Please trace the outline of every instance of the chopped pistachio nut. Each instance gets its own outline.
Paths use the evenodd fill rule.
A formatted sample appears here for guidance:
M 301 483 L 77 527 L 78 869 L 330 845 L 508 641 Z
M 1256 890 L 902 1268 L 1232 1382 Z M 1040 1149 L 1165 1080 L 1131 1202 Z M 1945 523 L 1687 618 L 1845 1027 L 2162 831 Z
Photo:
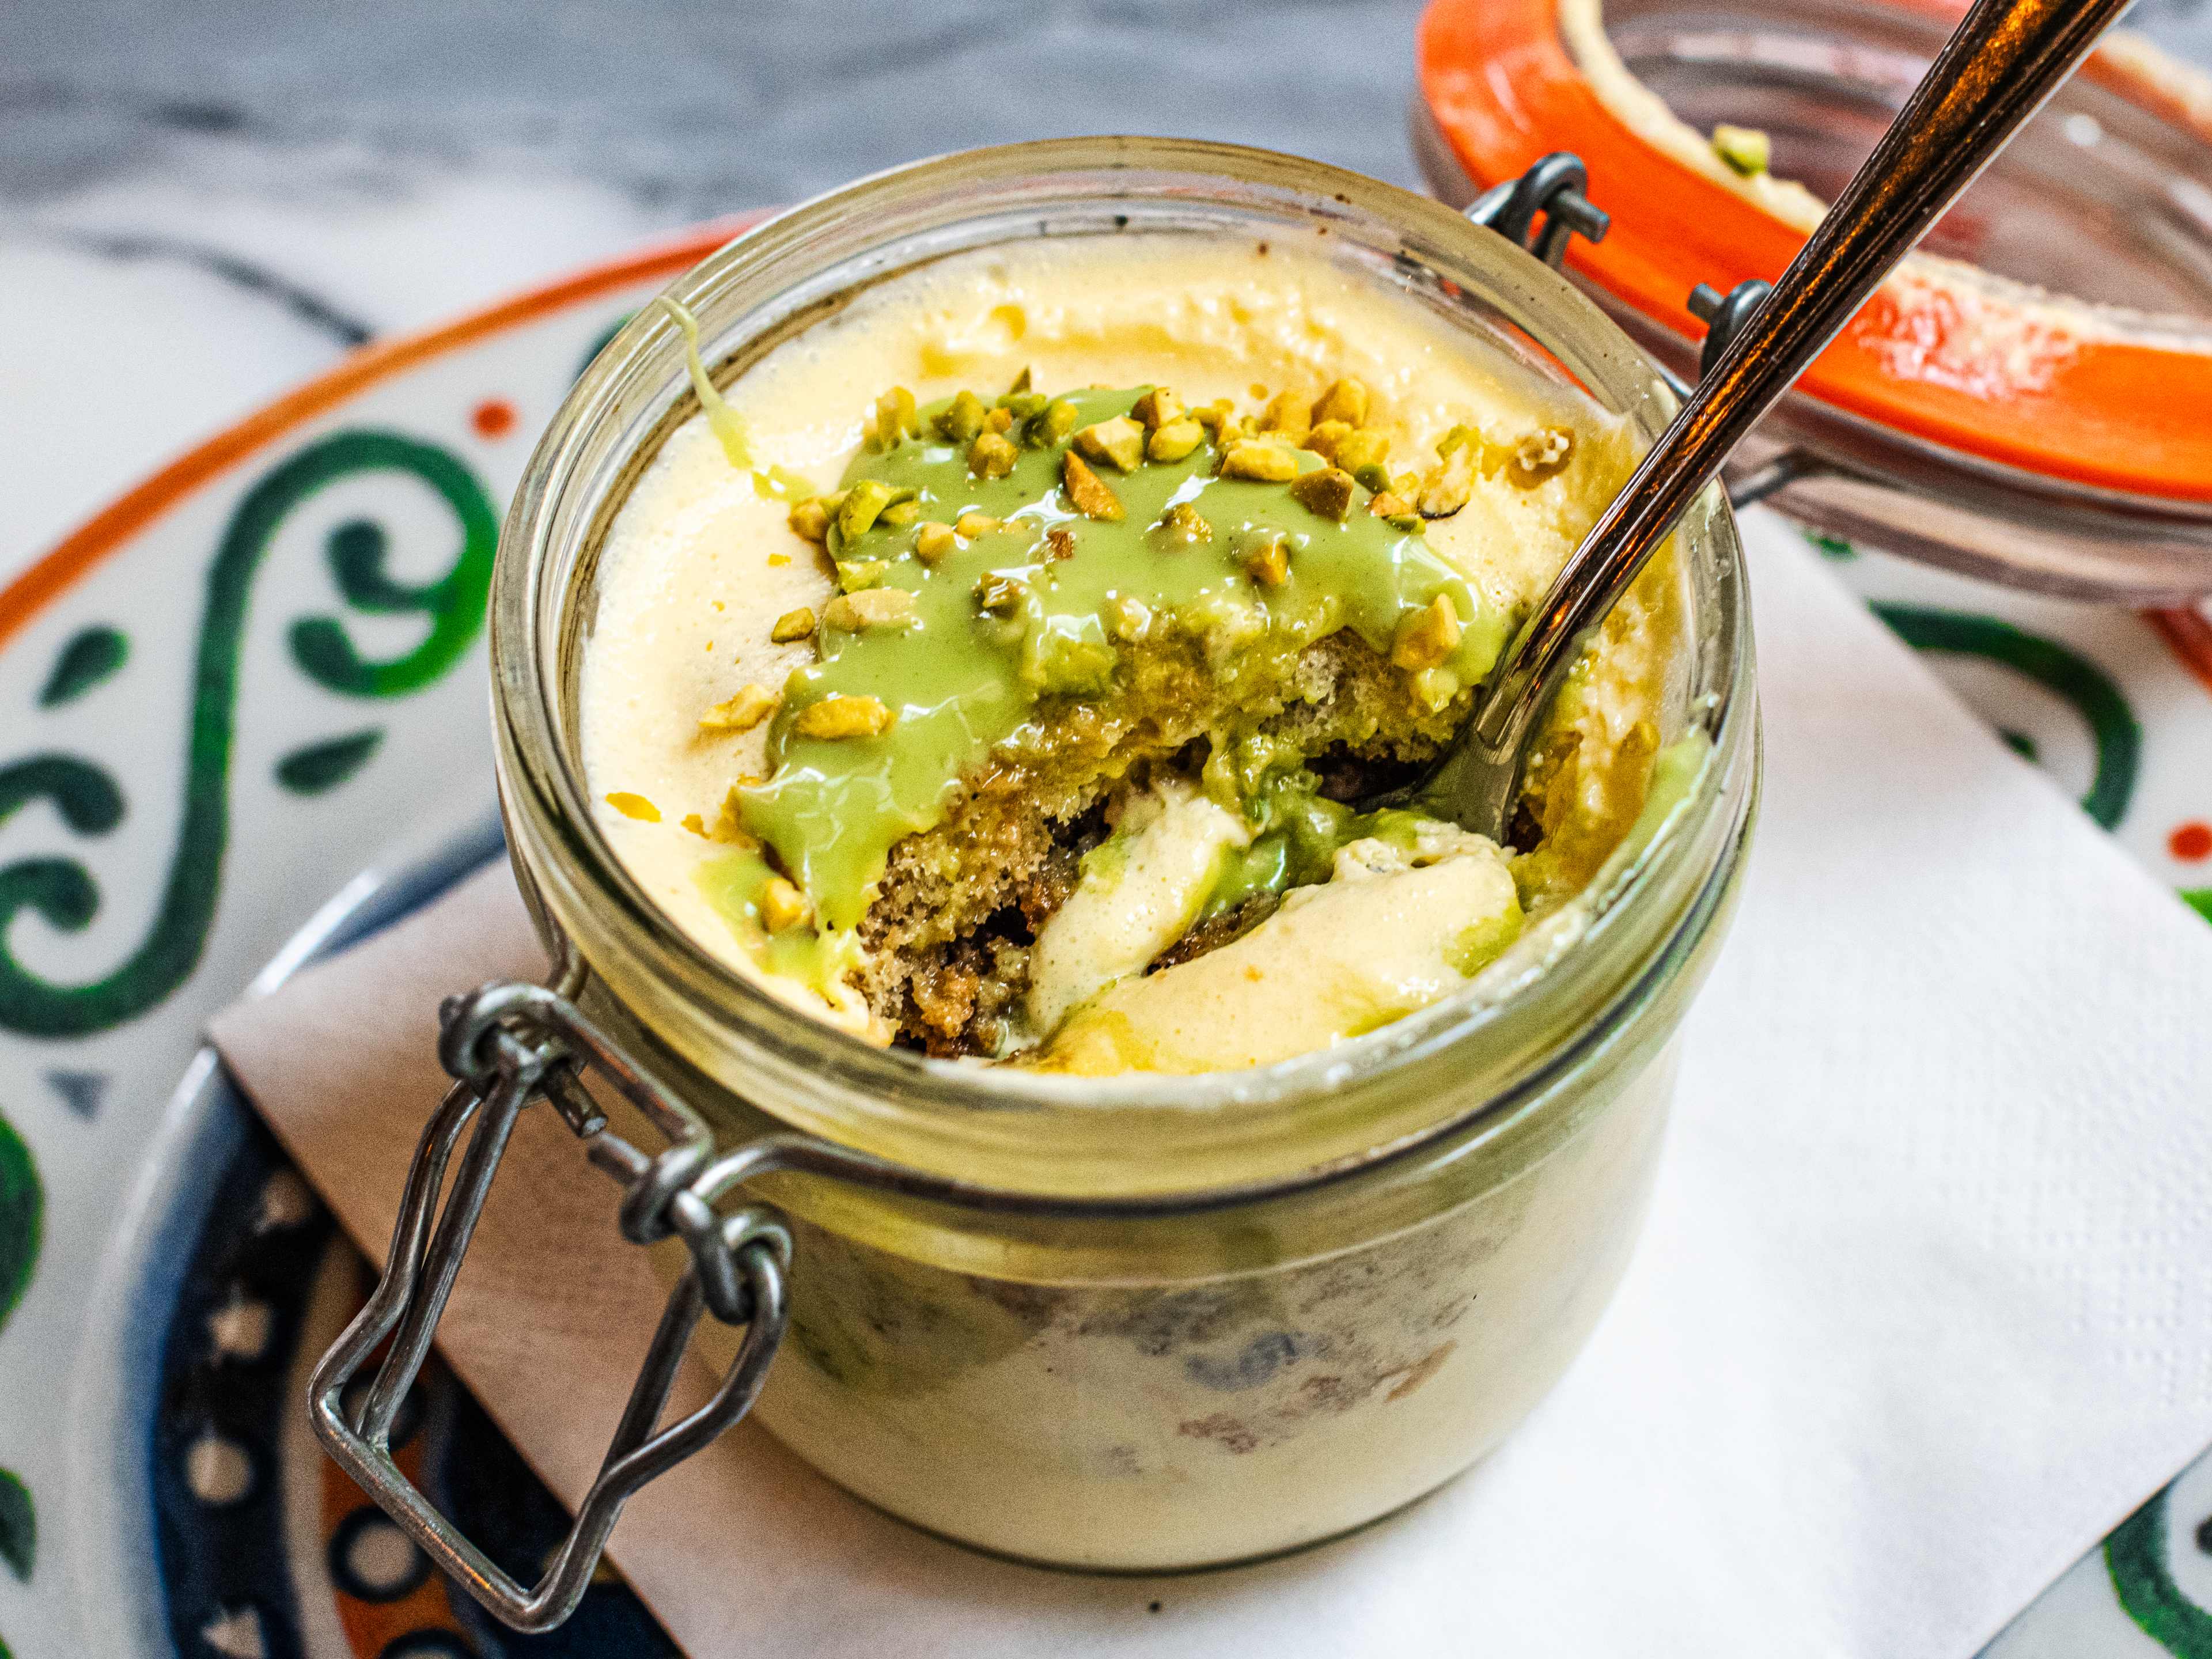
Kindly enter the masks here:
M 1113 637 L 1126 643 L 1141 642 L 1150 634 L 1154 619 L 1152 607 L 1133 595 L 1116 593 L 1109 596 L 1103 609 L 1109 631 Z
M 759 725 L 775 711 L 781 700 L 777 694 L 761 684 L 748 684 L 733 696 L 708 710 L 697 723 L 702 732 L 744 732 Z
M 963 390 L 956 395 L 950 404 L 934 418 L 934 427 L 940 437 L 957 446 L 969 443 L 982 432 L 988 411 L 981 399 L 973 391 Z
M 1333 420 L 1316 423 L 1308 434 L 1304 447 L 1328 459 L 1334 459 L 1343 441 L 1352 434 L 1353 428 L 1345 422 Z
M 1000 572 L 987 572 L 975 583 L 974 594 L 978 609 L 987 614 L 1006 616 L 1018 609 L 1026 591 L 1026 585 L 1018 578 Z
M 1316 424 L 1340 421 L 1354 428 L 1363 425 L 1369 416 L 1370 391 L 1360 380 L 1346 377 L 1334 381 L 1312 404 L 1310 419 Z
M 847 491 L 833 520 L 840 536 L 848 544 L 872 527 L 885 508 L 915 495 L 913 489 L 900 489 L 874 479 L 866 479 Z
M 952 527 L 961 538 L 971 540 L 994 532 L 1003 526 L 999 520 L 978 512 L 969 512 L 961 515 Z
M 1331 466 L 1311 471 L 1293 480 L 1288 491 L 1293 499 L 1319 517 L 1334 522 L 1342 522 L 1350 510 L 1357 484 L 1350 475 L 1339 468 Z
M 744 791 L 765 781 L 760 775 L 744 775 L 727 790 L 714 822 L 705 832 L 710 840 L 749 848 L 757 848 L 760 842 L 743 828 Z
M 1004 434 L 1010 431 L 1015 422 L 1015 416 L 1011 410 L 1002 405 L 993 408 L 985 417 L 985 429 L 987 434 Z
M 902 386 L 893 386 L 877 399 L 875 421 L 878 442 L 883 448 L 892 448 L 905 437 L 919 435 L 921 428 L 913 392 Z
M 1388 458 L 1390 440 L 1383 434 L 1370 430 L 1358 430 L 1348 434 L 1338 442 L 1332 459 L 1338 466 L 1357 477 L 1365 468 L 1371 466 L 1380 467 Z
M 1170 507 L 1154 529 L 1152 538 L 1156 544 L 1169 548 L 1198 545 L 1211 541 L 1213 533 L 1212 526 L 1191 502 L 1184 501 Z
M 1074 556 L 1078 544 L 1073 533 L 1063 526 L 1055 526 L 1046 532 L 1045 544 L 1048 558 L 1054 562 L 1063 562 Z
M 770 633 L 770 641 L 775 643 L 788 643 L 805 639 L 814 633 L 816 626 L 816 617 L 811 608 L 803 606 L 782 614 L 773 625 Z
M 1297 476 L 1297 469 L 1293 452 L 1281 444 L 1257 441 L 1242 441 L 1231 446 L 1222 461 L 1221 474 L 1224 477 L 1271 483 L 1286 483 Z
M 1416 504 L 1420 515 L 1431 520 L 1449 517 L 1462 510 L 1471 498 L 1474 477 L 1474 463 L 1479 451 L 1475 446 L 1467 445 L 1454 449 L 1422 481 Z
M 608 805 L 626 817 L 646 823 L 659 823 L 662 815 L 653 803 L 643 796 L 631 792 L 617 791 L 608 793 L 605 798 Z
M 762 922 L 768 932 L 776 934 L 800 926 L 811 920 L 811 908 L 805 894 L 785 877 L 771 875 L 759 889 L 758 903 Z
M 1380 463 L 1370 463 L 1352 470 L 1355 480 L 1364 488 L 1376 495 L 1391 491 L 1392 483 L 1386 466 Z
M 1031 392 L 1007 393 L 999 400 L 999 406 L 1009 415 L 1014 423 L 1018 424 L 1032 421 L 1044 410 L 1049 402 L 1043 394 Z
M 1735 172 L 1747 178 L 1766 173 L 1771 164 L 1771 139 L 1765 131 L 1724 124 L 1715 126 L 1711 137 L 1711 146 L 1717 157 Z
M 1139 398 L 1129 414 L 1149 430 L 1155 430 L 1183 419 L 1186 410 L 1182 400 L 1173 391 L 1164 387 L 1154 387 Z
M 820 497 L 798 502 L 791 510 L 787 517 L 788 527 L 805 541 L 819 544 L 825 539 L 830 521 L 828 511 Z
M 1201 426 L 1209 431 L 1218 431 L 1226 421 L 1233 418 L 1233 405 L 1230 400 L 1224 398 L 1191 410 L 1190 416 L 1199 422 Z
M 1027 393 L 1032 389 L 1032 368 L 1025 365 L 1009 386 L 1006 396 L 1012 397 Z
M 928 522 L 921 526 L 916 534 L 915 547 L 915 555 L 925 565 L 934 566 L 956 549 L 958 538 L 954 526 L 939 522 Z
M 1196 420 L 1187 417 L 1160 426 L 1152 432 L 1146 444 L 1146 456 L 1154 462 L 1170 463 L 1187 459 L 1204 441 L 1205 430 Z
M 836 580 L 840 591 L 846 593 L 858 592 L 879 586 L 888 574 L 890 567 L 886 560 L 874 559 L 839 562 L 836 570 Z
M 1431 668 L 1419 671 L 1413 675 L 1413 691 L 1424 706 L 1432 713 L 1442 708 L 1462 689 L 1462 683 L 1457 675 L 1443 668 Z
M 1112 522 L 1121 520 L 1124 512 L 1119 498 L 1073 449 L 1063 453 L 1063 484 L 1069 499 L 1079 513 L 1091 519 Z
M 980 477 L 993 479 L 1004 477 L 1011 472 L 1019 455 L 1015 445 L 999 432 L 987 432 L 976 439 L 969 452 L 968 465 L 970 471 Z
M 1516 446 L 1508 469 L 1510 481 L 1525 488 L 1561 471 L 1572 457 L 1575 434 L 1570 427 L 1554 426 L 1540 428 L 1522 437 Z
M 1025 441 L 1037 447 L 1052 447 L 1065 441 L 1074 429 L 1080 415 L 1077 405 L 1068 399 L 1057 399 L 1048 404 L 1030 421 L 1024 431 Z
M 1267 531 L 1252 537 L 1242 550 L 1241 562 L 1245 573 L 1258 585 L 1269 587 L 1279 586 L 1288 580 L 1290 555 L 1289 541 L 1280 532 Z
M 846 696 L 832 695 L 801 708 L 793 720 L 793 729 L 799 737 L 837 740 L 883 735 L 893 723 L 894 714 L 880 700 L 872 696 Z
M 1479 462 L 1485 449 L 1485 439 L 1480 429 L 1464 423 L 1453 426 L 1437 443 L 1436 452 L 1440 459 L 1447 459 L 1461 448 L 1471 448 Z
M 1285 392 L 1268 403 L 1260 418 L 1259 426 L 1261 431 L 1277 434 L 1296 441 L 1303 441 L 1311 425 L 1310 404 L 1291 392 Z
M 832 599 L 823 611 L 823 624 L 853 633 L 872 628 L 911 626 L 918 621 L 914 594 L 905 588 L 878 587 Z
M 1127 416 L 1117 416 L 1078 430 L 1073 436 L 1073 447 L 1085 459 L 1111 465 L 1124 472 L 1133 471 L 1145 459 L 1146 430 L 1135 421 Z
M 1374 492 L 1368 504 L 1368 510 L 1375 516 L 1389 519 L 1415 514 L 1415 509 L 1411 501 L 1388 489 Z
M 1433 668 L 1446 660 L 1459 646 L 1462 634 L 1462 623 L 1448 594 L 1438 593 L 1427 606 L 1401 619 L 1396 631 L 1391 655 L 1392 663 L 1401 668 L 1416 672 Z
M 911 524 L 918 519 L 921 508 L 917 500 L 907 500 L 894 502 L 884 510 L 878 520 L 879 524 L 896 527 Z

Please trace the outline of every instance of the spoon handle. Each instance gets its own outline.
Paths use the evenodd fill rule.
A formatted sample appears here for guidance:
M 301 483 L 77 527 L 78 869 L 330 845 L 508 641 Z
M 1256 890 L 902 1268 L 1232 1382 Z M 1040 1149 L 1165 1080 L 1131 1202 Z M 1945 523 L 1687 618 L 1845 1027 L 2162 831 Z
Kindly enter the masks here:
M 1626 485 L 1569 559 L 1494 671 L 1469 732 L 1492 755 L 1512 754 L 1574 660 L 1582 635 L 1607 615 L 1698 492 L 1717 477 L 1726 457 L 1850 319 L 1891 270 L 2084 56 L 2129 0 L 1977 0 L 1880 142 L 1711 372 L 1706 374 Z

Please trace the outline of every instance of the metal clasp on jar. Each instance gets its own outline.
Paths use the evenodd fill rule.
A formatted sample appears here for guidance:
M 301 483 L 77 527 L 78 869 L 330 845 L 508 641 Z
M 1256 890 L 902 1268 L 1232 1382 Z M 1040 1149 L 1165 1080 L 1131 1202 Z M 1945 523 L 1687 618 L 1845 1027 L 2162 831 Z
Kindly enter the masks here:
M 309 1401 L 315 1433 L 336 1461 L 452 1579 L 504 1623 L 521 1632 L 544 1632 L 567 1620 L 588 1585 L 625 1501 L 638 1490 L 713 1441 L 751 1408 L 786 1328 L 792 1236 L 781 1213 L 763 1204 L 719 1214 L 714 1202 L 727 1176 L 713 1167 L 714 1136 L 698 1115 L 645 1077 L 574 1006 L 586 974 L 574 955 L 550 985 L 500 982 L 447 1001 L 441 1011 L 440 1059 L 455 1082 L 417 1143 L 383 1278 L 368 1304 L 314 1371 Z M 692 1258 L 671 1295 L 600 1470 L 566 1539 L 538 1584 L 526 1589 L 460 1534 L 397 1467 L 389 1445 L 393 1421 L 426 1357 L 517 1119 L 538 1100 L 550 1101 L 599 1168 L 624 1186 L 620 1222 L 625 1237 L 641 1245 L 680 1235 Z M 744 1332 L 735 1358 L 708 1402 L 667 1427 L 657 1427 L 679 1366 L 702 1312 Z M 668 1139 L 665 1148 L 650 1154 L 612 1132 L 585 1080 L 588 1076 L 617 1091 Z M 346 1391 L 387 1338 L 391 1347 L 349 1415 Z M 474 1123 L 448 1192 L 446 1175 L 454 1148 Z
M 1556 151 L 1544 157 L 1521 175 L 1486 190 L 1464 209 L 1464 217 L 1511 240 L 1555 269 L 1561 267 L 1571 238 L 1577 234 L 1594 242 L 1601 241 L 1610 228 L 1610 216 L 1588 199 L 1588 167 L 1572 151 Z M 1709 325 L 1698 360 L 1700 377 L 1709 374 L 1770 291 L 1771 284 L 1754 279 L 1740 283 L 1725 295 L 1700 282 L 1686 298 L 1687 309 Z M 1750 506 L 1801 478 L 1834 471 L 1832 465 L 1802 448 L 1792 447 L 1726 481 L 1727 494 L 1733 507 Z M 1691 386 L 1662 364 L 1657 370 L 1678 396 L 1687 397 Z

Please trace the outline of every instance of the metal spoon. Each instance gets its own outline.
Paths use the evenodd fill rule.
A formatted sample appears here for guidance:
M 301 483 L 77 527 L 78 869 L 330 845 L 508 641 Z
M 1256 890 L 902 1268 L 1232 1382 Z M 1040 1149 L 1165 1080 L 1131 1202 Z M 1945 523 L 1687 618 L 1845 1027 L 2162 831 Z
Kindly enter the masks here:
M 1454 742 L 1419 783 L 1368 805 L 1413 802 L 1476 833 L 1502 840 L 1516 799 L 1534 726 L 1576 659 L 1588 631 L 1605 618 L 1696 495 L 1715 478 L 1728 455 L 1867 300 L 1884 277 L 2086 54 L 2129 0 L 1977 0 L 1880 142 L 1787 269 L 1573 554 L 1500 659 Z

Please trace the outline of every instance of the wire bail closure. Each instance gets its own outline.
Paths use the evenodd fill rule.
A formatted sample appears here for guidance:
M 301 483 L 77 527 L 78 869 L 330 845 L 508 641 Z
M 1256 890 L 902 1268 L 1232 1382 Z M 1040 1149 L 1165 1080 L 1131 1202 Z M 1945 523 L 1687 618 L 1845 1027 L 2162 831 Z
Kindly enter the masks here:
M 1586 164 L 1573 152 L 1561 150 L 1543 156 L 1519 177 L 1503 181 L 1480 194 L 1464 210 L 1463 216 L 1504 236 L 1556 270 L 1561 267 L 1573 235 L 1601 242 L 1611 227 L 1610 217 L 1585 195 L 1589 182 Z M 1705 283 L 1696 284 L 1685 301 L 1688 310 L 1709 326 L 1698 358 L 1698 377 L 1710 374 L 1771 290 L 1770 283 L 1750 278 L 1723 294 Z M 1838 470 L 1802 448 L 1790 448 L 1729 482 L 1726 490 L 1732 507 L 1748 506 L 1800 479 Z M 1691 386 L 1662 364 L 1658 370 L 1678 396 L 1687 397 Z
M 772 1205 L 753 1204 L 720 1214 L 714 1200 L 732 1182 L 714 1165 L 714 1133 L 697 1115 L 643 1075 L 574 1006 L 586 974 L 574 954 L 550 985 L 501 981 L 447 1000 L 441 1009 L 440 1060 L 456 1080 L 421 1136 L 406 1182 L 385 1272 L 372 1297 L 315 1370 L 308 1401 L 315 1432 L 328 1453 L 454 1582 L 506 1626 L 531 1634 L 552 1630 L 572 1613 L 591 1581 L 624 1503 L 637 1491 L 717 1438 L 750 1410 L 787 1327 L 792 1241 L 787 1222 Z M 516 1121 L 538 1099 L 550 1100 L 594 1165 L 624 1187 L 620 1230 L 635 1244 L 680 1236 L 691 1258 L 667 1303 L 599 1474 L 560 1549 L 537 1586 L 525 1588 L 462 1535 L 396 1466 L 389 1440 L 401 1403 L 423 1364 Z M 744 1330 L 735 1358 L 708 1403 L 667 1427 L 656 1427 L 702 1313 Z M 668 1138 L 667 1147 L 650 1154 L 611 1131 L 584 1079 L 590 1074 L 616 1090 Z M 348 1392 L 387 1339 L 390 1346 L 366 1391 Z M 475 1126 L 448 1190 L 447 1166 L 471 1121 Z

